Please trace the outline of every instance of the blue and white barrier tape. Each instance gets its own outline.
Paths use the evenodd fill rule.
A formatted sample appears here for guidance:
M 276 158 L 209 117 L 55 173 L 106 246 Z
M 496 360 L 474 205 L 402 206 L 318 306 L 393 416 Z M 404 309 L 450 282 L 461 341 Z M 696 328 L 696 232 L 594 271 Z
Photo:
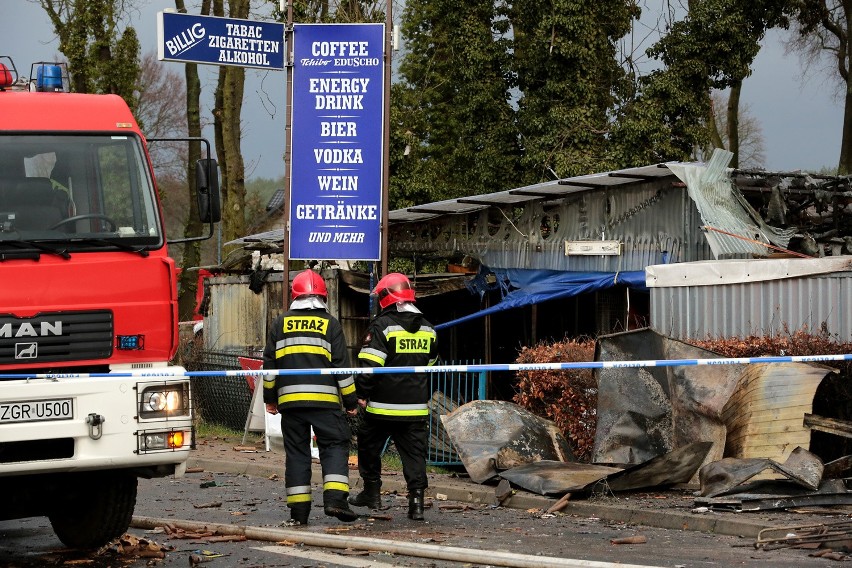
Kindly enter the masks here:
M 852 354 L 834 354 L 832 355 L 776 356 L 730 358 L 621 361 L 606 361 L 547 363 L 447 365 L 395 367 L 317 368 L 292 369 L 201 371 L 138 370 L 127 372 L 101 373 L 55 373 L 33 374 L 20 373 L 0 374 L 1 379 L 44 379 L 114 377 L 208 377 L 233 376 L 316 375 L 386 374 L 399 373 L 439 373 L 443 372 L 474 373 L 496 371 L 534 371 L 584 369 L 599 369 L 720 365 L 778 363 L 812 363 L 836 361 L 852 361 Z

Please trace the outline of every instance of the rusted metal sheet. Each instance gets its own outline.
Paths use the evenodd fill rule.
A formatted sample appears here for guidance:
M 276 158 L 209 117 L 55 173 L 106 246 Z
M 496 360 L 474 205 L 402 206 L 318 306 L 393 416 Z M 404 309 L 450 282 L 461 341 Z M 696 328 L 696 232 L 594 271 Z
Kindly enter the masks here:
M 207 283 L 210 288 L 210 304 L 204 327 L 204 349 L 210 351 L 243 351 L 255 349 L 262 350 L 265 343 L 267 315 L 269 286 L 265 286 L 263 294 L 256 294 L 249 289 L 249 274 L 236 276 L 219 276 L 210 278 Z M 278 295 L 281 293 L 279 273 Z
M 592 459 L 595 463 L 620 465 L 639 464 L 697 441 L 714 443 L 703 463 L 714 461 L 723 457 L 726 430 L 720 414 L 739 380 L 743 365 L 650 367 L 603 369 L 597 370 L 598 394 L 597 427 Z M 598 361 L 713 358 L 716 354 L 660 335 L 648 329 L 598 337 L 596 357 Z
M 572 492 L 583 491 L 590 485 L 620 471 L 620 468 L 606 466 L 549 460 L 543 460 L 522 465 L 499 473 L 500 477 L 507 480 L 517 487 L 539 494 L 557 496 Z
M 588 491 L 598 487 L 611 491 L 627 491 L 647 488 L 668 486 L 689 481 L 701 465 L 712 445 L 710 442 L 697 442 L 661 456 L 656 457 L 642 464 L 625 469 L 594 464 L 569 463 L 546 460 L 525 464 L 499 473 L 501 477 L 526 490 L 545 495 L 563 495 L 567 493 Z
M 727 429 L 726 455 L 744 458 L 764 458 L 784 463 L 797 446 L 810 447 L 810 428 L 804 425 L 804 416 L 812 412 L 815 393 L 823 379 L 837 370 L 820 365 L 799 363 L 780 364 L 749 364 L 743 369 L 739 383 L 723 410 L 722 417 Z
M 809 447 L 810 431 L 803 423 L 805 415 L 811 412 L 814 395 L 820 382 L 834 370 L 821 365 L 799 363 L 775 363 L 756 365 L 721 365 L 602 369 L 598 370 L 598 418 L 593 458 L 594 463 L 622 465 L 640 463 L 695 441 L 714 442 L 704 464 L 724 457 L 759 457 L 784 462 L 796 446 Z M 717 354 L 659 335 L 648 329 L 599 337 L 596 360 L 713 359 Z
M 699 469 L 713 446 L 713 442 L 696 442 L 679 448 L 641 464 L 611 475 L 606 480 L 606 487 L 613 491 L 625 491 L 656 487 L 664 487 L 689 482 Z
M 737 491 L 738 487 L 767 470 L 771 471 L 775 479 L 783 477 L 813 492 L 819 488 L 824 468 L 820 458 L 801 447 L 797 447 L 783 464 L 767 458 L 725 458 L 703 466 L 699 472 L 700 488 L 701 496 L 712 497 Z
M 806 489 L 788 480 L 772 480 L 756 481 L 746 485 L 743 491 L 735 494 L 712 497 L 699 497 L 694 500 L 696 504 L 719 510 L 733 510 L 741 512 L 785 509 L 797 507 L 827 506 L 852 504 L 852 491 L 847 490 L 843 480 L 823 480 L 818 490 L 814 491 Z
M 284 311 L 290 302 L 289 293 L 283 287 L 283 273 L 273 272 L 266 275 L 259 293 L 253 292 L 249 287 L 252 275 L 222 275 L 211 277 L 208 282 L 210 289 L 210 306 L 205 320 L 204 347 L 206 351 L 234 351 L 243 352 L 263 351 L 268 329 L 273 320 Z M 369 320 L 367 295 L 354 293 L 349 287 L 340 285 L 339 277 L 346 271 L 331 269 L 322 272 L 328 291 L 328 311 L 340 320 L 349 344 L 351 364 L 355 362 L 354 356 L 360 347 L 360 340 Z M 301 270 L 292 270 L 289 275 L 291 279 Z
M 444 427 L 472 481 L 482 483 L 496 476 L 498 471 L 541 460 L 551 460 L 563 462 L 576 461 L 565 438 L 552 422 L 537 416 L 510 402 L 491 400 L 478 400 L 464 404 L 449 414 L 441 416 Z

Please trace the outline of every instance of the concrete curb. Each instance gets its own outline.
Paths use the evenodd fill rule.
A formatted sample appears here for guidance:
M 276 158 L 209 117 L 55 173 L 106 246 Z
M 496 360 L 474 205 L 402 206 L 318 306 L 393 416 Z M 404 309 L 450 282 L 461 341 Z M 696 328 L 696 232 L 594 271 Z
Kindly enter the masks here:
M 622 507 L 586 501 L 570 502 L 560 511 L 564 514 L 597 518 L 609 521 L 659 528 L 705 532 L 721 535 L 749 538 L 756 538 L 761 530 L 772 527 L 773 525 L 751 520 L 734 519 L 720 516 L 716 513 L 697 514 L 635 507 Z M 435 499 L 444 499 L 474 504 L 495 504 L 494 489 L 469 482 L 430 475 L 427 496 Z M 283 460 L 279 467 L 252 463 L 199 459 L 190 457 L 186 465 L 191 468 L 201 468 L 208 471 L 257 477 L 283 476 Z M 504 502 L 502 506 L 518 509 L 537 509 L 546 510 L 555 503 L 555 499 L 522 491 L 518 491 Z M 382 481 L 382 491 L 405 493 L 407 489 L 403 480 L 385 476 Z M 318 465 L 313 469 L 315 482 L 321 482 L 322 478 Z M 351 489 L 360 489 L 360 481 L 356 473 Z

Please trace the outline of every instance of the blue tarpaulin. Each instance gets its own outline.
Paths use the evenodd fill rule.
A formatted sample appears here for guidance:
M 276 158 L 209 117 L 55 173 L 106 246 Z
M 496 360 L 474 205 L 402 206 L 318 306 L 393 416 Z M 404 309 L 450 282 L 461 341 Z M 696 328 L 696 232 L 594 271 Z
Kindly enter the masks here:
M 501 311 L 610 288 L 618 285 L 640 290 L 647 291 L 644 271 L 613 272 L 575 272 L 551 270 L 516 269 L 492 269 L 482 266 L 478 273 L 467 285 L 471 292 L 483 296 L 486 291 L 500 289 L 502 297 L 500 302 L 490 307 L 457 319 L 433 326 L 438 330 L 446 328 L 493 313 Z

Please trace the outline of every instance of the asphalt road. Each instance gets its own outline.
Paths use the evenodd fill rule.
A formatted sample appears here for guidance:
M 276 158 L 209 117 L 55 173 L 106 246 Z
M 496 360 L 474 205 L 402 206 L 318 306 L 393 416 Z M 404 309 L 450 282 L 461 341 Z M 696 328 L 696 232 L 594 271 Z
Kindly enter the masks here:
M 140 480 L 134 526 L 128 532 L 166 550 L 162 559 L 121 556 L 113 546 L 99 551 L 66 551 L 53 534 L 46 518 L 0 522 L 0 567 L 75 566 L 107 567 L 188 566 L 193 553 L 206 561 L 201 568 L 226 567 L 322 566 L 327 567 L 404 566 L 437 568 L 484 565 L 536 566 L 641 567 L 834 567 L 838 561 L 811 557 L 808 551 L 788 548 L 773 550 L 754 549 L 754 537 L 737 537 L 687 530 L 660 529 L 574 514 L 545 514 L 541 508 L 521 509 L 456 501 L 430 499 L 425 522 L 414 522 L 406 518 L 407 502 L 404 495 L 384 494 L 384 508 L 378 515 L 347 524 L 323 515 L 317 490 L 308 527 L 283 529 L 277 525 L 287 518 L 283 482 L 278 476 L 265 477 L 204 471 L 176 479 Z M 222 524 L 234 531 L 242 528 L 256 537 L 250 540 L 217 542 L 204 537 L 196 523 Z M 614 540 L 638 536 L 644 544 L 614 544 Z M 174 524 L 168 531 L 143 527 L 165 521 Z

